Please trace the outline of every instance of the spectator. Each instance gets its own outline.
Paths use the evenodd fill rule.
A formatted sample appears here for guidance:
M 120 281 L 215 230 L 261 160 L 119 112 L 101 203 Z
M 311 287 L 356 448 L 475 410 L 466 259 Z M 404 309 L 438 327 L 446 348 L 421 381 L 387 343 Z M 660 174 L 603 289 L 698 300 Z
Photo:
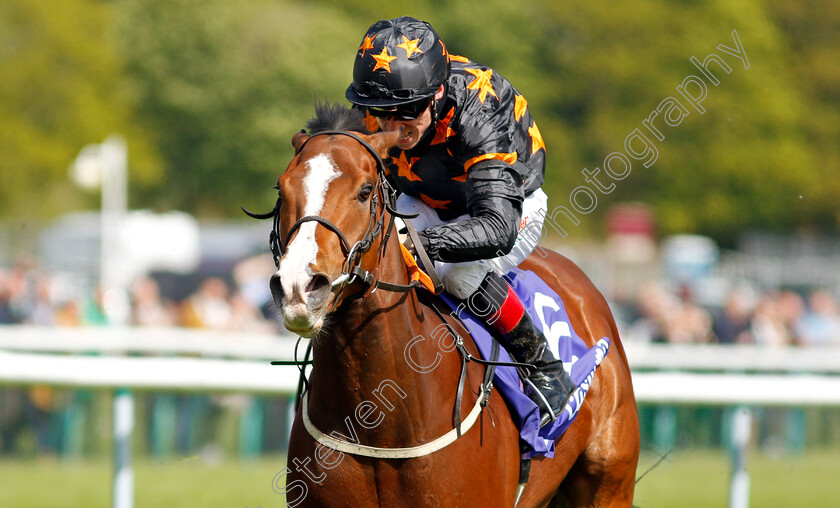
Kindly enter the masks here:
M 817 346 L 840 345 L 840 314 L 837 303 L 825 289 L 819 289 L 812 292 L 808 299 L 808 311 L 801 320 L 798 327 L 803 345 Z
M 713 332 L 719 343 L 724 344 L 742 344 L 752 342 L 749 330 L 753 307 L 753 299 L 750 293 L 744 289 L 735 289 L 728 294 L 722 313 L 713 321 Z
M 227 329 L 230 323 L 231 315 L 231 309 L 228 301 L 229 291 L 227 284 L 221 279 L 217 277 L 211 277 L 202 282 L 197 292 L 187 298 L 182 307 L 182 324 L 189 327 L 198 328 Z
M 665 342 L 664 323 L 670 303 L 669 296 L 658 283 L 650 283 L 645 285 L 639 290 L 637 307 L 639 315 L 628 328 L 626 335 L 630 341 L 652 342 Z
M 754 314 L 750 324 L 750 332 L 755 344 L 766 346 L 784 346 L 792 343 L 792 338 L 781 316 L 776 294 L 769 293 L 762 296 L 756 306 Z
M 12 301 L 13 297 L 11 280 L 10 275 L 3 271 L 0 271 L 0 324 L 15 324 L 21 321 L 13 306 Z
M 230 307 L 231 311 L 230 315 L 229 328 L 232 330 L 270 333 L 277 330 L 272 324 L 264 318 L 259 308 L 253 305 L 251 301 L 241 292 L 237 292 L 232 297 L 230 301 Z
M 136 326 L 155 326 L 160 327 L 176 325 L 176 320 L 172 310 L 161 298 L 159 286 L 155 280 L 149 277 L 140 277 L 132 285 L 131 289 L 132 303 L 132 310 L 131 323 Z
M 801 345 L 801 340 L 800 334 L 801 322 L 804 315 L 805 306 L 802 297 L 798 294 L 792 291 L 782 291 L 778 296 L 777 301 L 779 317 L 788 335 L 788 343 L 794 345 Z
M 682 285 L 678 290 L 678 300 L 672 308 L 668 309 L 668 314 L 665 321 L 665 328 L 666 340 L 671 343 L 710 343 L 713 337 L 712 330 L 712 321 L 708 312 L 694 302 L 693 292 L 688 285 Z
M 47 326 L 55 324 L 57 307 L 56 303 L 53 298 L 53 287 L 52 289 L 53 278 L 48 274 L 44 273 L 39 275 L 33 282 L 34 290 L 29 308 L 27 322 L 36 325 Z

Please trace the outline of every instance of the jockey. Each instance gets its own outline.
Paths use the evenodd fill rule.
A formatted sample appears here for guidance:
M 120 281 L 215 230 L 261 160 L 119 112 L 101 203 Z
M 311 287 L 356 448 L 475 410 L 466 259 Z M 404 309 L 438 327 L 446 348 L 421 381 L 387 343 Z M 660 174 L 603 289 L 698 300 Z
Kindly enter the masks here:
M 532 252 L 540 235 L 548 198 L 540 187 L 544 181 L 545 145 L 523 97 L 507 80 L 489 68 L 449 53 L 431 25 L 409 17 L 378 21 L 368 29 L 357 52 L 353 72 L 353 82 L 346 91 L 347 100 L 366 111 L 367 129 L 401 132 L 386 161 L 389 181 L 400 193 L 396 206 L 400 212 L 419 215 L 412 221 L 447 290 L 496 331 L 514 360 L 538 367 L 526 374 L 529 397 L 541 408 L 541 426 L 555 419 L 576 387 L 550 349 L 544 335 L 536 327 L 503 275 L 509 273 Z

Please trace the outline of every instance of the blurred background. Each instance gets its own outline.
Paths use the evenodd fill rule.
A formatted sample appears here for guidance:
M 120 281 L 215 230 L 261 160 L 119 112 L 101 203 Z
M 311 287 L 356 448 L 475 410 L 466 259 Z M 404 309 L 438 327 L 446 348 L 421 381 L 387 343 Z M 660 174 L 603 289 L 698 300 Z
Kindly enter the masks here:
M 493 67 L 524 94 L 547 147 L 549 207 L 574 207 L 576 220 L 550 232 L 544 244 L 577 261 L 608 298 L 627 344 L 724 345 L 785 352 L 810 348 L 816 356 L 840 348 L 840 177 L 840 4 L 815 1 L 745 0 L 730 2 L 529 2 L 416 0 L 412 2 L 241 0 L 4 0 L 0 5 L 0 319 L 0 349 L 27 350 L 16 341 L 23 327 L 48 336 L 51 329 L 121 326 L 230 332 L 232 338 L 252 335 L 284 346 L 291 340 L 273 319 L 266 280 L 274 269 L 267 247 L 269 225 L 244 218 L 239 206 L 263 212 L 274 206 L 274 183 L 292 157 L 291 138 L 311 116 L 316 99 L 343 103 L 355 52 L 367 27 L 378 19 L 409 15 L 431 22 L 451 52 Z M 290 405 L 289 396 L 141 391 L 134 396 L 137 505 L 284 506 L 271 480 L 284 467 Z M 108 506 L 112 392 L 7 381 L 0 389 L 0 506 Z M 731 407 L 640 405 L 643 451 L 639 474 L 670 452 L 639 484 L 636 503 L 643 506 L 727 506 Z M 751 440 L 752 496 L 754 506 L 832 506 L 819 492 L 840 472 L 840 411 L 835 407 L 755 407 Z M 621 180 L 600 176 L 601 191 L 581 171 L 602 168 L 608 154 L 628 151 L 624 140 L 638 128 L 656 145 L 657 159 L 646 168 L 639 159 Z M 688 75 L 702 75 L 691 56 L 702 62 L 713 51 L 731 67 L 729 74 L 712 62 L 708 68 L 720 81 L 709 85 L 699 113 L 676 89 Z M 675 126 L 650 115 L 670 96 L 687 106 Z M 735 30 L 749 65 L 718 47 L 736 48 Z M 792 491 L 790 504 L 779 503 L 778 490 Z M 655 138 L 646 121 L 657 126 L 663 139 Z M 591 189 L 582 203 L 577 188 Z

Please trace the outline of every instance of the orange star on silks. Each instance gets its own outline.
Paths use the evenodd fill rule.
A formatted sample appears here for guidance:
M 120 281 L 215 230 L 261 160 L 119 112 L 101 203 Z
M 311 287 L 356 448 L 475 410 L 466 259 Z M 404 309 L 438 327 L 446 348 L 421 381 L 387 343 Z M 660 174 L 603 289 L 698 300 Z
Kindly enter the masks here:
M 522 117 L 527 109 L 527 102 L 523 95 L 516 95 L 515 98 L 514 114 L 516 121 L 520 121 Z
M 471 90 L 478 90 L 480 103 L 484 103 L 485 100 L 488 93 L 499 99 L 492 87 L 491 78 L 493 71 L 490 69 L 485 70 L 477 69 L 464 69 L 469 73 L 475 76 L 475 79 L 466 87 Z
M 396 46 L 402 48 L 406 51 L 407 58 L 410 58 L 414 52 L 423 53 L 423 51 L 418 48 L 419 39 L 410 40 L 403 35 L 402 37 L 404 41 L 403 43 Z
M 391 157 L 391 159 L 398 169 L 398 176 L 408 179 L 410 181 L 419 181 L 423 180 L 419 176 L 412 172 L 412 167 L 419 159 L 419 157 L 413 157 L 408 161 L 403 150 L 400 154 L 399 158 L 395 157 Z
M 450 62 L 451 61 L 455 61 L 464 63 L 468 63 L 469 59 L 465 57 L 457 55 L 449 55 Z
M 456 133 L 448 126 L 454 115 L 454 108 L 452 108 L 444 118 L 437 121 L 436 126 L 436 132 L 434 137 L 430 144 L 433 145 L 445 142 L 447 138 L 452 136 Z
M 381 68 L 390 73 L 390 62 L 398 57 L 394 56 L 390 56 L 388 53 L 387 48 L 383 48 L 382 52 L 377 55 L 373 55 L 373 57 L 377 62 L 375 66 L 372 71 L 375 71 Z
M 423 194 L 420 194 L 420 198 L 428 205 L 433 208 L 445 208 L 452 200 L 436 200 L 429 197 Z
M 545 150 L 545 145 L 543 139 L 539 130 L 535 122 L 528 130 L 530 136 L 532 141 L 532 155 L 541 149 Z
M 375 36 L 365 36 L 364 40 L 362 44 L 359 48 L 362 52 L 362 57 L 366 56 L 365 55 L 366 50 L 371 49 L 375 48 L 374 47 L 372 43 L 374 39 Z

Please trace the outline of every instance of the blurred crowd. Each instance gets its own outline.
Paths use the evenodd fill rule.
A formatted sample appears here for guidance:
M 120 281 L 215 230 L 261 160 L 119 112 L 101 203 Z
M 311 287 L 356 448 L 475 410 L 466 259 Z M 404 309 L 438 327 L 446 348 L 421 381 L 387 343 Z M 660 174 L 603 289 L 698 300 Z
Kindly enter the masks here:
M 278 330 L 272 315 L 266 274 L 261 259 L 245 260 L 234 269 L 232 277 L 209 276 L 189 282 L 196 288 L 180 299 L 163 294 L 157 278 L 147 276 L 136 279 L 129 287 L 130 310 L 128 324 L 135 326 L 179 326 L 219 330 L 269 332 Z M 51 273 L 41 269 L 34 263 L 21 262 L 8 269 L 0 268 L 0 324 L 28 324 L 46 326 L 70 326 L 103 325 L 108 323 L 103 293 L 99 287 L 84 289 L 87 285 L 67 275 Z
M 690 285 L 680 285 L 670 290 L 667 284 L 649 283 L 641 289 L 635 302 L 628 304 L 624 319 L 624 339 L 664 343 L 695 343 L 754 344 L 764 346 L 840 346 L 840 305 L 837 298 L 827 289 L 817 288 L 802 292 L 787 290 L 773 290 L 761 292 L 742 287 L 731 289 L 719 305 L 700 305 Z
M 180 327 L 260 333 L 273 333 L 279 331 L 268 289 L 268 278 L 273 271 L 270 257 L 257 256 L 242 261 L 221 276 L 209 274 L 199 277 L 144 276 L 133 281 L 129 288 L 129 325 L 143 327 Z M 76 455 L 99 452 L 104 446 L 91 426 L 91 422 L 105 419 L 108 411 L 99 406 L 107 393 L 62 389 L 36 385 L 27 387 L 0 387 L 0 454 Z M 23 261 L 9 268 L 0 268 L 0 325 L 79 326 L 100 326 L 109 324 L 106 296 L 101 289 L 73 276 L 41 269 L 36 263 Z M 231 412 L 239 417 L 255 408 L 262 414 L 271 411 L 285 413 L 285 402 L 277 398 L 240 395 L 148 394 L 136 395 L 138 410 L 147 416 L 138 419 L 150 452 L 170 449 L 187 454 L 218 447 L 220 422 Z M 264 439 L 253 446 L 262 447 L 282 442 L 283 425 L 275 425 L 258 434 Z
M 626 340 L 672 343 L 703 343 L 812 346 L 840 345 L 840 304 L 837 297 L 824 287 L 803 291 L 781 290 L 758 291 L 744 287 L 733 288 L 722 300 L 712 305 L 699 303 L 691 286 L 652 281 L 641 288 L 634 301 L 621 303 L 616 310 Z M 271 269 L 270 260 L 256 257 L 239 263 L 229 277 L 209 276 L 192 281 L 193 290 L 180 298 L 164 295 L 156 278 L 148 276 L 136 279 L 130 287 L 130 324 L 136 326 L 179 326 L 220 330 L 266 332 L 280 331 L 274 315 L 267 282 Z M 73 280 L 40 269 L 33 263 L 20 263 L 8 269 L 0 268 L 0 324 L 21 324 L 74 326 L 107 324 L 102 292 L 97 288 L 81 292 Z

